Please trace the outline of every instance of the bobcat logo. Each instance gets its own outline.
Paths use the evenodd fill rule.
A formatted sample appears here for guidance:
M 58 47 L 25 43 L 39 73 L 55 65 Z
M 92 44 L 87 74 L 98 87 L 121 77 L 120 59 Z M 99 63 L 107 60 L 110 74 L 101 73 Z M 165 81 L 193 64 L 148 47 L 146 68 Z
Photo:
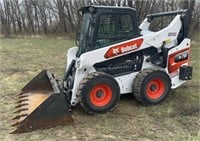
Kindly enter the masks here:
M 104 56 L 105 58 L 109 58 L 120 55 L 126 53 L 131 52 L 138 49 L 139 48 L 140 48 L 143 42 L 143 38 L 137 38 L 139 39 L 135 39 L 130 41 L 120 43 L 116 45 L 114 45 L 110 48 L 108 50 L 105 54 Z
M 113 54 L 118 55 L 119 52 L 120 54 L 119 48 L 113 48 Z

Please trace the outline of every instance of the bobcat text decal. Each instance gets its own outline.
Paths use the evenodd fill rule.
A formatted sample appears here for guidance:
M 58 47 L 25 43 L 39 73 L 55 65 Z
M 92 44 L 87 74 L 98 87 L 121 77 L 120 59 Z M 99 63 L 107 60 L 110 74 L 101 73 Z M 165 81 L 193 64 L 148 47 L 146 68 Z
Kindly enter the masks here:
M 141 45 L 143 41 L 143 39 L 141 38 L 139 39 L 128 42 L 117 45 L 112 47 L 108 50 L 104 56 L 105 58 L 109 58 L 120 55 L 125 53 L 130 52 L 139 48 Z

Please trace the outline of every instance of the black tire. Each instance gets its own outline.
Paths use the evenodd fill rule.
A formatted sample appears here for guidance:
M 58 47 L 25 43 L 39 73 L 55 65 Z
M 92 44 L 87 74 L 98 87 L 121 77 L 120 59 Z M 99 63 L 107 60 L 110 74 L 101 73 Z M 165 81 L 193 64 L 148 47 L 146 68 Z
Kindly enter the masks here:
M 160 70 L 146 69 L 137 74 L 135 80 L 134 78 L 133 87 L 133 94 L 138 101 L 145 105 L 153 105 L 158 104 L 165 100 L 169 94 L 171 89 L 171 80 L 167 74 L 163 71 Z
M 101 114 L 105 113 L 113 109 L 116 105 L 119 100 L 120 96 L 120 90 L 118 84 L 115 79 L 111 76 L 107 74 L 99 72 L 95 72 L 90 74 L 85 78 L 84 78 L 80 85 L 78 93 L 78 96 L 80 96 L 80 99 L 82 107 L 90 114 L 100 113 Z

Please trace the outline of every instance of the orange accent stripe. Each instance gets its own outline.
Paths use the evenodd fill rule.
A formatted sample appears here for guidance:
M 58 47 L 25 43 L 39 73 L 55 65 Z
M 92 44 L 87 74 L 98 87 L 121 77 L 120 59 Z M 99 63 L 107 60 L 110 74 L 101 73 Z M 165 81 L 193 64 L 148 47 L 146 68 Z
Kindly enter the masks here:
M 189 48 L 183 49 L 173 53 L 174 54 L 169 55 L 168 64 L 168 69 L 169 73 L 172 73 L 176 71 L 180 68 L 182 64 L 188 63 L 190 60 L 190 46 Z M 180 53 L 185 52 L 185 51 L 189 51 L 188 56 L 189 57 L 185 60 L 179 62 L 175 62 L 175 56 Z
M 139 38 L 141 39 L 138 39 L 128 42 L 113 46 L 114 47 L 109 48 L 109 49 L 104 56 L 105 58 L 109 58 L 113 57 L 126 53 L 131 52 L 138 49 L 139 47 L 140 49 L 140 47 L 143 42 L 143 38 Z

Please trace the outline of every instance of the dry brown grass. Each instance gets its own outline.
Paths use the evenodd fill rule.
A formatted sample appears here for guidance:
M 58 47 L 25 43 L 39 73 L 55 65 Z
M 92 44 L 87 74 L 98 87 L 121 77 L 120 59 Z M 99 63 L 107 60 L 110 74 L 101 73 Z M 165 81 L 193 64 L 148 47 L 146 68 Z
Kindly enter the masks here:
M 88 116 L 81 107 L 75 107 L 73 113 L 73 118 L 76 120 L 74 125 L 58 127 L 46 130 L 39 130 L 29 133 L 12 135 L 8 133 L 11 131 L 11 119 L 14 108 L 17 93 L 19 93 L 21 88 L 34 76 L 43 69 L 48 69 L 61 79 L 64 73 L 66 61 L 66 55 L 67 49 L 73 45 L 73 41 L 60 39 L 38 38 L 26 38 L 22 39 L 15 38 L 11 39 L 0 39 L 0 110 L 0 140 L 4 141 L 5 140 L 33 141 L 42 140 L 50 141 L 71 140 L 147 140 L 179 140 L 199 140 L 200 136 L 200 95 L 199 91 L 200 73 L 200 60 L 199 56 L 200 50 L 200 42 L 193 42 L 192 57 L 192 64 L 194 67 L 194 75 L 193 80 L 188 82 L 179 88 L 172 91 L 168 99 L 160 105 L 147 107 L 141 105 L 130 95 L 122 96 L 117 108 L 112 112 L 102 115 Z

